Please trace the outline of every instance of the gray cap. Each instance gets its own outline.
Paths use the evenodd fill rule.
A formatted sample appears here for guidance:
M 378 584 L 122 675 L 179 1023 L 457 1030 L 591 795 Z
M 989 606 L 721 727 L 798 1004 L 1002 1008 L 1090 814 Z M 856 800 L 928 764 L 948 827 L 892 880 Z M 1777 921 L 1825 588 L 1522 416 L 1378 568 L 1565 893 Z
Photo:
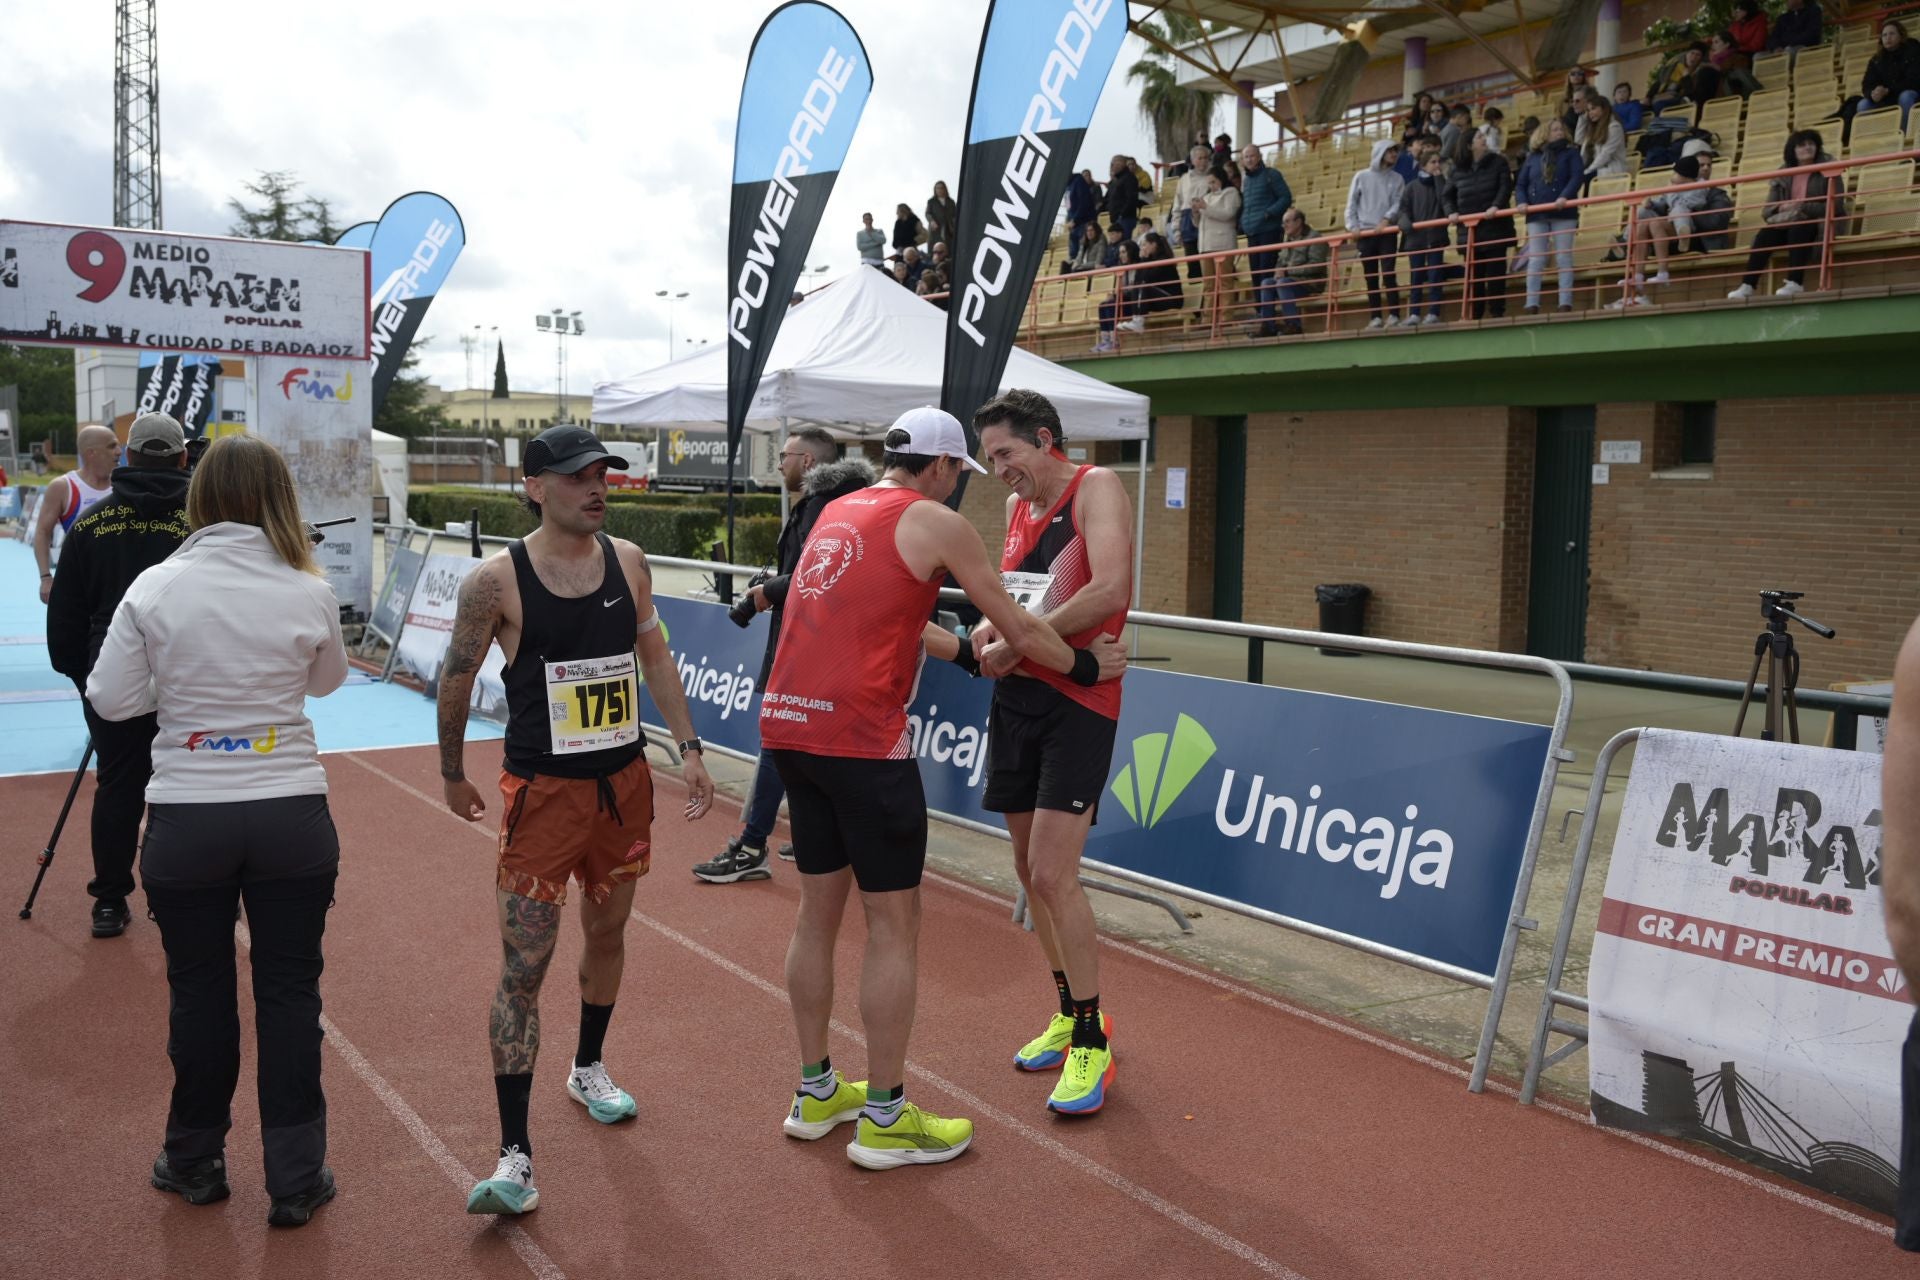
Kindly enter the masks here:
M 149 412 L 138 417 L 130 427 L 127 445 L 128 451 L 154 457 L 177 456 L 185 450 L 185 436 L 181 424 L 170 415 L 158 412 Z

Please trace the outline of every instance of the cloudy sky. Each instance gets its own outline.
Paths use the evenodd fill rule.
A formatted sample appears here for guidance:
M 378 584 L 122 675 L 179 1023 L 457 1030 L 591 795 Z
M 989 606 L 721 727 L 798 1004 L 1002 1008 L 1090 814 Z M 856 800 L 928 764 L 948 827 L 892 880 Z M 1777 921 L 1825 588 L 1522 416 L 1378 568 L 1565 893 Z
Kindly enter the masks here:
M 341 226 L 377 217 L 394 197 L 419 188 L 446 195 L 462 213 L 469 244 L 426 319 L 425 371 L 444 387 L 466 382 L 461 333 L 499 327 L 515 389 L 551 391 L 555 381 L 553 341 L 533 332 L 533 315 L 557 306 L 584 311 L 589 335 L 570 347 L 570 391 L 657 365 L 667 359 L 669 314 L 655 289 L 688 290 L 672 326 L 684 355 L 688 337 L 720 340 L 728 190 L 737 101 L 751 39 L 776 0 L 720 0 L 691 8 L 653 3 L 532 6 L 483 0 L 433 7 L 382 0 L 336 0 L 324 6 L 214 4 L 209 0 L 159 0 L 163 216 L 168 230 L 225 235 L 232 221 L 225 204 L 260 169 L 293 170 L 308 193 L 330 198 Z M 809 260 L 838 276 L 855 267 L 854 233 L 865 210 L 890 232 L 893 205 L 905 200 L 919 213 L 937 178 L 954 185 L 986 0 L 839 0 L 870 53 L 876 84 Z M 6 24 L 7 67 L 0 91 L 0 217 L 92 224 L 111 223 L 113 155 L 113 4 L 108 0 L 13 6 Z M 1081 163 L 1101 173 L 1116 150 L 1148 158 L 1151 148 L 1123 72 L 1145 46 L 1129 36 L 1089 133 Z

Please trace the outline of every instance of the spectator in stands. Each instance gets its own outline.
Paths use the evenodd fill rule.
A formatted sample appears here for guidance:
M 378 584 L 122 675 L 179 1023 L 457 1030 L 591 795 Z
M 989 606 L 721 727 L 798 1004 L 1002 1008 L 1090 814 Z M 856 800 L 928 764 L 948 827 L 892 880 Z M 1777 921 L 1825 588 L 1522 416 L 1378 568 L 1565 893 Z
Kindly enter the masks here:
M 1197 142 L 1189 151 L 1189 169 L 1177 182 L 1173 207 L 1179 211 L 1169 229 L 1176 230 L 1180 246 L 1190 259 L 1199 252 L 1200 228 L 1194 204 L 1208 195 L 1212 153 L 1204 143 Z M 1202 263 L 1190 260 L 1187 265 L 1188 279 L 1203 279 Z
M 1398 216 L 1402 249 L 1407 253 L 1410 277 L 1406 326 L 1439 324 L 1444 251 L 1448 239 L 1445 225 L 1418 226 L 1422 223 L 1439 223 L 1445 216 L 1442 194 L 1446 164 L 1438 149 L 1429 153 L 1416 179 L 1404 187 Z
M 1131 236 L 1136 242 L 1144 247 L 1145 242 L 1149 236 L 1159 234 L 1159 230 L 1155 226 L 1152 218 L 1148 216 L 1141 216 L 1136 223 Z
M 1097 225 L 1101 195 L 1098 185 L 1093 181 L 1090 170 L 1082 170 L 1069 178 L 1065 196 L 1067 217 L 1070 228 L 1070 242 L 1078 245 L 1084 241 L 1084 228 Z
M 1230 135 L 1223 133 L 1213 139 L 1213 157 L 1212 162 L 1215 166 L 1231 162 L 1233 157 L 1232 140 Z
M 1558 311 L 1572 311 L 1574 271 L 1573 243 L 1579 215 L 1566 204 L 1577 193 L 1585 171 L 1578 151 L 1573 145 L 1563 122 L 1557 116 L 1546 123 L 1516 182 L 1517 202 L 1525 211 L 1528 231 L 1526 315 L 1538 314 L 1542 276 L 1549 251 L 1558 267 Z
M 1469 163 L 1471 156 L 1471 136 L 1473 132 L 1471 108 L 1464 104 L 1457 104 L 1451 109 L 1448 123 L 1440 132 L 1440 151 L 1447 162 L 1449 173 L 1453 167 Z
M 1731 239 L 1722 232 L 1697 228 L 1717 195 L 1729 211 L 1732 203 L 1719 188 L 1697 187 L 1651 197 L 1641 206 L 1627 249 L 1627 265 L 1623 297 L 1607 305 L 1613 311 L 1647 304 L 1645 286 L 1665 284 L 1671 281 L 1669 267 L 1672 254 L 1704 253 L 1726 248 Z M 1710 181 L 1714 153 L 1701 142 L 1701 149 L 1684 154 L 1674 165 L 1673 180 L 1677 185 Z M 1652 277 L 1644 277 L 1641 266 L 1650 249 L 1658 269 Z
M 1178 309 L 1182 298 L 1178 266 L 1170 244 L 1158 233 L 1151 233 L 1140 246 L 1140 262 L 1138 268 L 1129 274 L 1131 278 L 1126 295 L 1126 308 L 1130 315 L 1117 326 L 1137 333 L 1145 329 L 1145 316 L 1150 313 Z
M 946 277 L 937 271 L 929 269 L 922 274 L 915 292 L 918 296 L 929 299 L 933 304 L 943 311 L 947 310 L 948 302 L 946 296 L 949 286 Z
M 1842 106 L 1843 139 L 1850 139 L 1852 118 L 1857 114 L 1899 105 L 1901 112 L 1900 126 L 1904 134 L 1912 107 L 1920 98 L 1920 45 L 1911 40 L 1903 23 L 1889 18 L 1879 28 L 1880 49 L 1870 60 L 1863 76 L 1861 95 L 1850 99 Z
M 1736 93 L 1744 99 L 1760 87 L 1750 70 L 1751 58 L 1737 48 L 1731 30 L 1722 30 L 1712 35 L 1709 48 L 1709 60 L 1719 73 L 1725 90 Z
M 933 244 L 927 266 L 929 270 L 937 270 L 948 282 L 953 278 L 954 265 L 948 246 L 944 240 Z
M 1769 51 L 1784 51 L 1797 56 L 1799 49 L 1819 46 L 1823 38 L 1823 14 L 1818 0 L 1786 0 L 1786 7 L 1775 20 L 1766 45 Z
M 1570 135 L 1576 127 L 1579 114 L 1591 83 L 1590 73 L 1583 67 L 1577 65 L 1567 70 L 1563 95 L 1560 105 L 1559 113 Z
M 1371 317 L 1366 329 L 1377 330 L 1398 325 L 1399 301 L 1395 261 L 1399 233 L 1398 220 L 1405 184 L 1396 170 L 1399 147 L 1388 138 L 1374 142 L 1368 168 L 1354 175 L 1345 211 L 1345 228 L 1353 234 L 1366 281 Z
M 909 245 L 902 252 L 902 260 L 907 272 L 906 282 L 910 288 L 916 288 L 925 270 L 925 263 L 915 246 Z
M 1328 272 L 1329 246 L 1309 224 L 1304 212 L 1296 205 L 1288 210 L 1283 223 L 1284 241 L 1276 256 L 1275 287 L 1282 315 L 1280 333 L 1297 336 L 1303 332 L 1298 304 L 1301 299 L 1319 294 L 1324 290 Z
M 1515 239 L 1515 228 L 1511 217 L 1485 217 L 1473 224 L 1462 219 L 1506 209 L 1513 191 L 1512 169 L 1502 152 L 1490 146 L 1485 133 L 1475 133 L 1471 165 L 1455 169 L 1442 192 L 1443 209 L 1457 228 L 1458 242 L 1468 260 L 1472 318 L 1504 317 L 1506 306 L 1506 259 Z
M 1623 81 L 1616 84 L 1613 95 L 1612 110 L 1615 118 L 1620 124 L 1624 133 L 1629 134 L 1639 131 L 1642 125 L 1645 107 L 1634 98 L 1631 84 Z
M 1708 101 L 1720 96 L 1724 89 L 1720 72 L 1709 60 L 1710 48 L 1705 42 L 1695 41 L 1687 47 L 1679 61 L 1671 65 L 1664 87 L 1657 97 L 1650 93 L 1649 108 L 1656 116 L 1667 108 L 1689 101 L 1695 104 L 1694 119 L 1698 121 L 1700 108 Z
M 1237 244 L 1237 230 L 1242 204 L 1241 192 L 1230 183 L 1226 168 L 1217 164 L 1207 173 L 1205 193 L 1189 204 L 1188 209 L 1198 229 L 1197 251 L 1204 254 L 1234 250 Z M 1233 257 L 1204 260 L 1201 264 L 1204 282 L 1202 308 L 1213 308 L 1215 314 L 1223 313 L 1227 305 L 1225 282 L 1237 275 Z
M 925 208 L 926 239 L 929 244 L 942 240 L 950 240 L 955 236 L 957 229 L 957 208 L 944 181 L 935 181 Z
M 884 257 L 885 235 L 873 225 L 873 215 L 865 212 L 862 216 L 862 228 L 856 234 L 856 245 L 862 265 L 880 266 Z
M 1735 0 L 1732 9 L 1732 19 L 1727 30 L 1733 48 L 1748 58 L 1750 67 L 1752 57 L 1765 51 L 1768 35 L 1766 18 L 1754 0 Z
M 1450 108 L 1444 103 L 1436 99 L 1429 107 L 1425 118 L 1423 132 L 1432 133 L 1437 137 L 1441 136 L 1451 117 Z
M 1088 222 L 1080 226 L 1080 238 L 1073 256 L 1064 270 L 1066 274 L 1070 274 L 1096 270 L 1102 265 L 1105 249 L 1105 238 L 1096 222 Z
M 1273 253 L 1261 248 L 1278 243 L 1282 239 L 1284 214 L 1293 203 L 1291 190 L 1278 169 L 1265 164 L 1260 148 L 1250 144 L 1242 150 L 1243 177 L 1241 184 L 1240 228 L 1246 237 L 1249 249 L 1249 261 L 1258 319 L 1258 336 L 1269 337 L 1278 334 L 1271 278 L 1275 260 Z
M 1403 138 L 1409 138 L 1425 130 L 1428 113 L 1436 100 L 1432 92 L 1422 91 L 1416 95 L 1416 99 L 1402 121 L 1401 134 Z
M 1123 237 L 1130 237 L 1137 218 L 1140 202 L 1139 185 L 1131 163 L 1126 156 L 1114 155 L 1110 162 L 1110 174 L 1103 207 L 1110 227 L 1120 228 Z
M 1509 137 L 1506 148 L 1506 154 L 1512 168 L 1517 172 L 1524 164 L 1528 156 L 1537 149 L 1536 140 L 1544 138 L 1539 117 L 1529 115 L 1523 118 L 1519 132 Z
M 1580 150 L 1587 179 L 1627 174 L 1628 166 L 1624 127 L 1615 118 L 1610 104 L 1596 92 L 1590 92 L 1576 130 L 1575 141 Z
M 924 238 L 925 232 L 920 220 L 906 203 L 897 204 L 896 219 L 893 229 L 891 244 L 896 253 L 903 254 L 906 249 L 917 245 Z
M 1114 279 L 1119 282 L 1114 292 L 1099 304 L 1099 333 L 1092 350 L 1096 353 L 1105 353 L 1115 350 L 1114 330 L 1118 300 L 1130 288 L 1135 272 L 1131 269 Z M 1118 265 L 1136 269 L 1140 258 L 1140 248 L 1133 240 L 1124 238 L 1119 242 Z
M 1484 109 L 1482 116 L 1483 123 L 1476 132 L 1485 137 L 1488 149 L 1494 152 L 1504 152 L 1506 144 L 1506 128 L 1504 122 L 1504 114 L 1498 107 L 1490 105 Z
M 901 255 L 895 255 L 889 259 L 890 267 L 890 273 L 895 282 L 912 291 L 915 286 L 908 267 Z
M 1104 269 L 1120 265 L 1120 246 L 1124 243 L 1131 243 L 1118 227 L 1111 226 L 1106 229 L 1100 264 Z
M 1787 249 L 1789 271 L 1775 295 L 1788 298 L 1803 292 L 1804 269 L 1812 263 L 1841 202 L 1837 197 L 1834 209 L 1828 209 L 1829 174 L 1809 171 L 1780 176 L 1770 181 L 1762 216 L 1765 225 L 1755 234 L 1746 276 L 1728 298 L 1739 301 L 1752 297 L 1775 251 Z M 1815 130 L 1798 130 L 1787 141 L 1780 168 L 1790 170 L 1829 161 L 1833 158 L 1824 152 L 1822 136 Z

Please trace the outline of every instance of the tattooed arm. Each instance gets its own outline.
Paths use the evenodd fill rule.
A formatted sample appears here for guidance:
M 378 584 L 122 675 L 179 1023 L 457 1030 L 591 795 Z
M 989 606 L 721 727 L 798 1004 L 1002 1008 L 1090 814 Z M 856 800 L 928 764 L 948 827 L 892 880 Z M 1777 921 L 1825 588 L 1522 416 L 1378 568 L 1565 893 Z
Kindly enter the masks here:
M 438 734 L 445 799 L 452 812 L 470 821 L 478 821 L 485 813 L 485 804 L 478 790 L 464 775 L 464 739 L 473 682 L 501 621 L 501 593 L 499 560 L 489 560 L 471 572 L 461 587 L 453 631 L 441 671 L 437 702 Z

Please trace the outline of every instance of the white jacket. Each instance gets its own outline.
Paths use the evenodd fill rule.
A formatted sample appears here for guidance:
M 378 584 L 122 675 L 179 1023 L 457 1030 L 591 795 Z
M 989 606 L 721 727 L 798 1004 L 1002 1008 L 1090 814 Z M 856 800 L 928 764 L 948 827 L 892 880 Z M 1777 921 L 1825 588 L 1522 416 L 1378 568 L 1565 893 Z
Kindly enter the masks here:
M 87 697 L 97 715 L 121 721 L 158 709 L 158 734 L 152 746 L 154 773 L 145 795 L 149 803 L 216 803 L 327 793 L 327 780 L 304 707 L 307 695 L 324 696 L 342 685 L 348 670 L 334 593 L 324 579 L 292 569 L 273 549 L 262 528 L 221 522 L 196 531 L 164 562 L 139 574 L 118 606 L 87 685 Z
M 1205 203 L 1204 213 L 1198 221 L 1199 229 L 1198 247 L 1201 253 L 1229 250 L 1237 247 L 1238 219 L 1242 203 L 1240 192 L 1231 186 L 1202 196 Z

